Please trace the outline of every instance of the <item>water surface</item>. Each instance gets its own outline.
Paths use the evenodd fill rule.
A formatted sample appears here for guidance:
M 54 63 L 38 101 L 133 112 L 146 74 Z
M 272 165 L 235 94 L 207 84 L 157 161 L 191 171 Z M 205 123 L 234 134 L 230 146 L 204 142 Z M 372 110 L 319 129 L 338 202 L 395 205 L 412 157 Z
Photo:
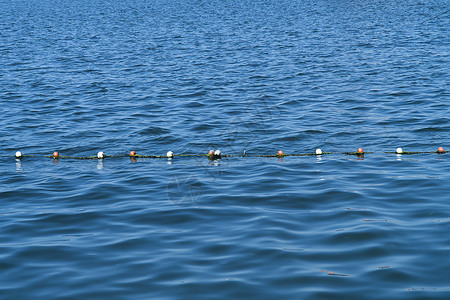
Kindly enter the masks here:
M 449 148 L 449 84 L 450 50 L 448 1 L 234 1 L 90 1 L 0 1 L 0 99 L 2 107 L 0 122 L 0 269 L 0 294 L 3 299 L 78 298 L 209 299 L 239 298 L 254 299 L 444 299 L 450 297 L 449 224 L 450 167 L 447 154 L 426 153 L 411 155 L 386 154 L 400 146 L 406 151 L 435 151 L 440 146 Z M 119 157 L 100 160 L 53 159 L 42 157 L 58 150 L 62 155 L 87 156 L 103 151 L 109 155 L 126 154 L 133 150 L 142 154 L 163 155 L 167 152 L 203 154 L 214 148 L 226 154 L 274 154 L 281 149 L 286 153 L 312 153 L 317 147 L 334 155 L 274 158 L 236 157 L 210 161 L 204 157 L 177 157 L 172 160 Z M 343 155 L 360 147 L 371 153 L 362 157 Z M 17 150 L 40 157 L 13 158 Z

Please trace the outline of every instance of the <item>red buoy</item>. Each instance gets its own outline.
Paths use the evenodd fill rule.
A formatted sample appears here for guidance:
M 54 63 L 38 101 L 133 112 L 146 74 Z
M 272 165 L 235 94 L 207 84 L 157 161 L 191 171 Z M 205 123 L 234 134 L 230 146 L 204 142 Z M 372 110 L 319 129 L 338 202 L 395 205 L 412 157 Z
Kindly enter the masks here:
M 55 151 L 53 154 L 53 158 L 58 158 L 59 157 L 59 153 Z
M 443 147 L 439 147 L 437 151 L 437 153 L 444 153 L 445 152 Z
M 357 151 L 359 153 L 364 153 L 364 152 L 363 148 L 358 148 Z
M 283 156 L 284 154 L 285 153 L 281 150 L 279 150 L 277 154 L 277 156 Z
M 129 155 L 130 156 L 136 156 L 136 152 L 135 151 L 131 151 Z

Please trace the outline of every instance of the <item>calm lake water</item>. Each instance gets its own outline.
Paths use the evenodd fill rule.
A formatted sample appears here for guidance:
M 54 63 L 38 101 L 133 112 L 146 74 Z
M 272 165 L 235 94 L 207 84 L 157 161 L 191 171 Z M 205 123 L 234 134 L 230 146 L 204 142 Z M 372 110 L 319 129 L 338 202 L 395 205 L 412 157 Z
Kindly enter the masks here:
M 346 1 L 279 0 L 168 1 L 0 0 L 0 290 L 1 299 L 450 299 L 450 154 L 425 153 L 410 155 L 389 154 L 400 146 L 406 151 L 436 151 L 438 147 L 450 148 L 449 123 L 450 17 L 448 0 Z M 204 157 L 179 157 L 168 159 L 113 157 L 102 160 L 53 159 L 44 157 L 58 150 L 62 156 L 91 156 L 102 150 L 108 155 L 126 154 L 133 150 L 146 155 L 163 155 L 171 149 L 176 154 L 204 154 L 211 149 L 219 149 L 225 154 L 248 153 L 249 157 L 231 157 L 210 161 Z M 285 153 L 313 153 L 317 147 L 334 155 L 272 158 L 249 155 Z M 360 146 L 370 153 L 360 157 L 341 153 L 355 151 Z M 39 157 L 13 158 L 16 150 Z

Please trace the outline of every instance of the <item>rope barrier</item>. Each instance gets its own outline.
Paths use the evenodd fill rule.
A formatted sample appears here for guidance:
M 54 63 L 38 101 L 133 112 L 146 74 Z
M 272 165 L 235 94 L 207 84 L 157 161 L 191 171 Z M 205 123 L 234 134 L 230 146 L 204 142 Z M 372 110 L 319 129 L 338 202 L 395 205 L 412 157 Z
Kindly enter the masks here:
M 443 15 L 448 13 L 449 11 L 450 13 L 450 9 L 448 10 L 443 12 L 437 15 L 426 20 L 421 23 L 422 24 L 424 24 L 434 19 L 436 19 Z
M 375 152 L 365 152 L 362 148 L 358 148 L 356 152 L 324 152 L 320 149 L 318 149 L 313 153 L 299 153 L 285 154 L 281 149 L 275 154 L 270 154 L 266 155 L 262 154 L 247 154 L 244 150 L 244 154 L 221 154 L 221 150 L 211 150 L 206 154 L 179 154 L 175 155 L 171 150 L 165 155 L 145 155 L 137 154 L 134 150 L 127 154 L 107 155 L 103 152 L 98 152 L 96 156 L 87 156 L 83 157 L 77 156 L 67 156 L 61 155 L 57 152 L 55 152 L 51 155 L 43 155 L 23 154 L 19 151 L 16 152 L 14 156 L 17 159 L 38 157 L 58 159 L 66 159 L 87 160 L 111 158 L 119 158 L 123 157 L 138 158 L 156 158 L 163 159 L 161 158 L 171 159 L 177 157 L 206 157 L 211 160 L 223 158 L 240 157 L 260 157 L 273 158 L 277 157 L 279 158 L 293 156 L 291 157 L 306 156 L 316 156 L 338 154 L 362 156 L 366 154 L 372 154 Z M 405 151 L 401 148 L 397 148 L 395 152 L 383 152 L 387 154 L 407 155 L 420 154 L 428 154 L 432 153 L 443 154 L 447 152 L 441 146 L 435 151 Z

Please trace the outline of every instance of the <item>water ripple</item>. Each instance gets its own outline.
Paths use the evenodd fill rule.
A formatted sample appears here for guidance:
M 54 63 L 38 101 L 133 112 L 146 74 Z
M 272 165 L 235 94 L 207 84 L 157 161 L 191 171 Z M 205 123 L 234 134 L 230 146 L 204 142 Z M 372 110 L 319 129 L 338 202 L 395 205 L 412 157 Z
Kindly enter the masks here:
M 305 1 L 123 1 L 111 4 L 104 1 L 29 1 L 19 0 L 0 4 L 0 102 L 3 108 L 0 120 L 0 206 L 1 222 L 0 242 L 1 299 L 54 298 L 138 298 L 355 299 L 449 299 L 448 232 L 450 228 L 448 203 L 450 170 L 447 154 L 394 155 L 385 153 L 401 146 L 406 151 L 435 151 L 439 146 L 448 147 L 449 44 L 447 9 L 442 1 L 355 2 Z M 49 155 L 55 150 L 64 155 L 89 156 L 103 150 L 107 155 L 126 154 L 133 150 L 142 154 L 203 153 L 216 148 L 227 154 L 263 154 L 312 152 L 317 148 L 336 154 L 311 157 L 257 158 L 226 158 L 210 161 L 203 157 L 177 157 L 173 160 L 120 157 L 101 160 L 81 160 L 28 157 L 16 161 L 12 156 L 18 149 L 26 154 Z M 359 146 L 372 153 L 359 158 L 336 153 L 355 151 Z

